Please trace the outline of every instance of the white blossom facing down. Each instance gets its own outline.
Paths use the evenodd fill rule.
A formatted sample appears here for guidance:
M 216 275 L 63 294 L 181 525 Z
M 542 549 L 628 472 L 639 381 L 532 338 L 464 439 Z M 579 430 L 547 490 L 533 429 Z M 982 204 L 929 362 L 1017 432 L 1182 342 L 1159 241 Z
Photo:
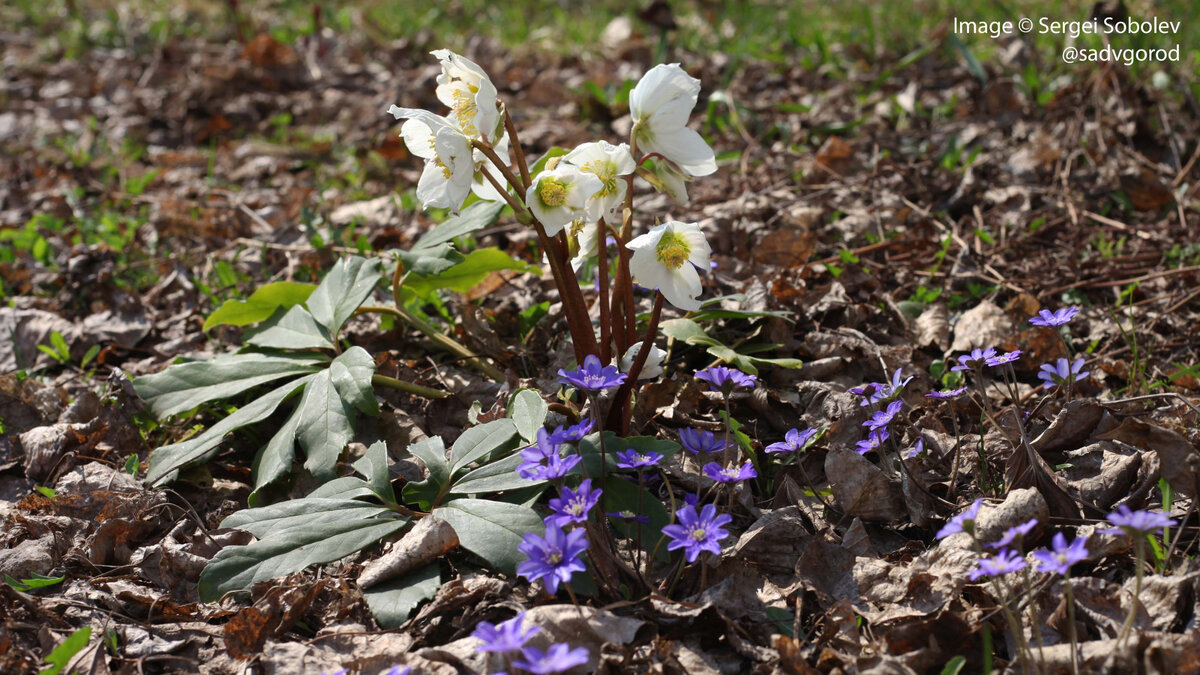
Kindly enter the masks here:
M 542 171 L 533 180 L 526 193 L 526 203 L 532 213 L 543 225 L 548 236 L 555 236 L 574 220 L 586 214 L 587 199 L 602 189 L 601 180 L 594 175 L 582 172 L 576 167 L 569 165 L 561 165 L 555 169 Z
M 676 165 L 685 174 L 692 177 L 713 174 L 717 169 L 714 151 L 697 132 L 686 126 L 688 118 L 698 99 L 701 81 L 690 76 L 677 64 L 659 64 L 646 73 L 630 93 L 629 102 L 633 126 L 632 136 L 641 152 L 658 154 Z
M 698 298 L 702 290 L 701 282 L 697 268 L 708 271 L 711 249 L 698 224 L 668 221 L 633 239 L 627 244 L 627 248 L 633 251 L 630 261 L 630 270 L 635 282 L 647 288 L 657 288 L 673 306 L 688 311 L 697 311 L 701 305 Z
M 570 234 L 574 236 L 577 246 L 577 253 L 571 260 L 572 266 L 577 274 L 582 270 L 587 260 L 598 254 L 599 232 L 599 221 L 582 218 L 577 218 L 570 226 Z
M 663 371 L 662 365 L 667 353 L 651 343 L 649 353 L 637 380 L 653 379 L 661 375 Z M 628 373 L 641 349 L 642 344 L 640 341 L 630 346 L 620 360 L 619 367 L 621 372 Z
M 448 117 L 457 128 L 470 138 L 477 138 L 490 143 L 501 135 L 502 117 L 497 101 L 497 89 L 482 68 L 469 59 L 448 50 L 442 49 L 430 53 L 441 62 L 442 72 L 437 79 L 436 95 L 441 102 L 451 109 Z
M 445 119 L 423 110 L 403 109 L 393 105 L 388 111 L 398 119 L 407 119 L 400 132 L 410 152 L 425 161 L 425 166 L 418 184 L 416 193 L 424 208 L 448 208 L 457 213 L 471 190 L 475 169 L 470 141 Z
M 593 174 L 600 179 L 602 187 L 588 198 L 587 206 L 588 218 L 594 221 L 602 217 L 612 223 L 626 195 L 627 183 L 619 178 L 633 173 L 636 168 L 636 163 L 627 144 L 614 145 L 603 140 L 580 145 L 563 157 L 562 162 L 578 167 L 581 172 Z
M 680 204 L 687 204 L 690 198 L 687 191 L 687 183 L 694 179 L 682 173 L 669 162 L 659 161 L 653 163 L 652 174 L 660 184 L 655 187 Z

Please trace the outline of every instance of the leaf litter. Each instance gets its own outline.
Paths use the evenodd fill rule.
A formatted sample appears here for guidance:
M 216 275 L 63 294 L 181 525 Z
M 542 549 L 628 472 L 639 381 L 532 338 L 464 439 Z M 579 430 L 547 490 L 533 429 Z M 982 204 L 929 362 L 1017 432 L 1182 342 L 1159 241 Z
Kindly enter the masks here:
M 1047 545 L 1055 528 L 1089 536 L 1087 559 L 1073 578 L 1081 671 L 1127 672 L 1144 663 L 1165 672 L 1198 672 L 1195 497 L 1200 491 L 1197 416 L 1196 267 L 1196 122 L 1186 105 L 1111 65 L 1086 68 L 1042 105 L 1002 78 L 981 84 L 964 64 L 934 55 L 893 71 L 865 64 L 842 79 L 792 66 L 746 63 L 729 79 L 724 55 L 674 54 L 706 82 L 723 82 L 744 117 L 705 130 L 719 150 L 737 154 L 683 206 L 640 193 L 640 208 L 659 217 L 689 216 L 714 236 L 713 293 L 727 312 L 786 310 L 789 318 L 727 319 L 677 353 L 679 372 L 710 362 L 713 348 L 771 336 L 757 358 L 801 358 L 802 369 L 762 368 L 765 390 L 734 400 L 734 416 L 760 448 L 796 425 L 825 429 L 821 442 L 782 470 L 771 494 L 742 494 L 734 541 L 701 582 L 690 568 L 674 591 L 597 607 L 550 603 L 509 574 L 481 570 L 469 546 L 487 546 L 461 509 L 448 530 L 431 517 L 390 546 L 376 545 L 339 562 L 256 579 L 249 593 L 201 597 L 202 571 L 220 552 L 254 541 L 245 530 L 219 526 L 262 487 L 299 498 L 304 486 L 258 485 L 247 464 L 254 442 L 236 435 L 213 447 L 206 467 L 187 469 L 168 490 L 134 479 L 152 445 L 194 439 L 213 421 L 205 409 L 164 427 L 148 424 L 126 376 L 155 373 L 175 358 L 211 355 L 241 334 L 238 325 L 203 326 L 223 298 L 245 296 L 257 281 L 314 283 L 343 253 L 412 246 L 431 222 L 394 190 L 420 173 L 380 112 L 397 91 L 410 98 L 434 77 L 421 44 L 290 46 L 264 34 L 237 45 L 186 39 L 153 52 L 98 50 L 86 61 L 41 62 L 28 38 L 10 43 L 0 225 L 32 242 L 0 260 L 3 291 L 0 397 L 0 572 L 15 580 L 64 577 L 38 589 L 1 584 L 0 670 L 32 673 L 67 636 L 81 645 L 66 665 L 91 672 L 242 672 L 247 662 L 266 672 L 383 671 L 398 662 L 422 672 L 485 672 L 473 627 L 524 611 L 541 648 L 560 640 L 589 649 L 587 669 L 608 672 L 929 672 L 962 655 L 967 671 L 980 671 L 986 644 L 1006 634 L 993 586 L 967 580 L 978 559 L 966 533 L 934 543 L 933 533 L 984 488 L 977 532 L 985 542 L 1036 518 L 1025 544 Z M 384 412 L 343 430 L 361 440 L 388 439 L 381 481 L 414 488 L 437 472 L 411 447 L 439 434 L 452 447 L 478 401 L 502 415 L 503 396 L 462 363 L 433 361 L 420 335 L 391 333 L 374 370 L 456 392 L 434 403 L 389 390 L 381 395 Z M 1033 441 L 1014 444 L 1015 419 L 983 432 L 976 400 L 929 400 L 910 392 L 939 390 L 952 354 L 992 346 L 1034 354 L 1016 366 L 1017 398 L 1032 399 L 1033 365 L 1067 355 L 1056 332 L 1024 324 L 1037 309 L 1085 304 L 1075 331 L 1090 338 L 1087 361 L 1094 374 L 1067 403 L 1039 406 L 1027 419 Z M 640 73 L 638 34 L 613 30 L 629 62 L 509 53 L 478 40 L 471 56 L 504 76 L 510 94 L 566 102 L 552 115 L 528 120 L 532 146 L 570 145 L 588 136 L 576 113 L 590 109 L 593 125 L 628 126 L 622 108 L 573 94 L 578 84 Z M 557 329 L 520 319 L 546 297 L 547 281 L 489 271 L 491 294 L 477 309 L 459 311 L 469 344 L 543 392 L 570 356 Z M 926 447 L 893 476 L 854 451 L 868 412 L 848 390 L 898 369 L 915 379 L 903 396 Z M 645 434 L 672 437 L 685 425 L 722 430 L 716 404 L 680 373 L 642 390 L 634 422 Z M 1158 507 L 1179 519 L 1133 606 L 1135 560 L 1128 537 L 1098 534 L 1105 513 L 1121 505 Z M 1040 657 L 1052 672 L 1071 669 L 1061 577 L 1042 580 Z M 399 629 L 386 632 L 370 592 L 398 576 L 422 593 L 388 600 Z M 317 323 L 368 338 L 376 328 L 331 297 Z M 531 240 L 504 218 L 480 236 L 519 256 Z M 55 333 L 67 347 L 60 360 L 41 349 Z M 1010 634 L 997 662 L 1018 669 Z M 617 590 L 621 573 L 615 560 L 600 582 Z M 674 457 L 671 480 L 697 475 Z M 1132 611 L 1136 640 L 1117 637 Z M 916 113 L 944 108 L 936 121 Z

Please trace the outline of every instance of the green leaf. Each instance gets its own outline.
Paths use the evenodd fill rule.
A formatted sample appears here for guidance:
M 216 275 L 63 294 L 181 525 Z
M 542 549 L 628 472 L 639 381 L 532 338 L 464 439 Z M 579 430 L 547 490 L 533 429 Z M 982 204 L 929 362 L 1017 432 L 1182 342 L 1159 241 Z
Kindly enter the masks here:
M 651 552 L 660 537 L 662 528 L 670 523 L 670 517 L 661 500 L 643 487 L 639 488 L 636 482 L 617 479 L 610 476 L 606 483 L 606 499 L 607 509 L 611 512 L 618 512 L 628 511 L 649 517 L 650 522 L 646 524 L 636 522 L 613 519 L 613 525 L 631 539 L 636 537 L 638 528 L 641 530 L 641 540 L 644 548 Z M 665 546 L 660 548 L 660 558 L 667 559 Z M 593 487 L 598 484 L 593 479 Z
M 719 341 L 709 336 L 699 324 L 690 319 L 682 318 L 662 322 L 660 329 L 665 336 L 693 345 L 716 346 L 724 346 Z
M 473 462 L 491 454 L 510 450 L 516 446 L 515 440 L 518 434 L 516 426 L 511 419 L 504 418 L 473 427 L 465 431 L 452 446 L 450 454 L 450 471 L 451 475 Z
M 68 360 L 70 356 L 70 350 L 62 334 L 58 331 L 52 331 L 49 337 L 52 347 L 59 356 L 59 360 L 64 362 Z
M 307 496 L 306 499 L 325 498 L 348 499 L 356 499 L 375 495 L 374 491 L 369 483 L 355 476 L 345 476 L 322 484 Z
M 550 159 L 568 154 L 569 150 L 558 146 L 554 146 L 541 156 L 535 162 L 530 168 L 530 174 L 534 177 L 543 170 Z
M 39 675 L 58 675 L 68 664 L 73 657 L 89 643 L 91 632 L 91 627 L 84 627 L 74 632 L 45 657 L 45 662 L 52 665 L 40 671 Z
M 412 455 L 421 459 L 427 468 L 428 475 L 423 481 L 411 482 L 404 486 L 403 493 L 404 500 L 409 503 L 416 503 L 422 510 L 429 511 L 447 487 L 451 474 L 449 465 L 446 460 L 444 444 L 439 435 L 410 445 L 408 449 Z
M 299 406 L 301 419 L 296 432 L 297 439 L 306 453 L 305 468 L 319 480 L 328 480 L 336 477 L 337 461 L 346 445 L 354 436 L 354 411 L 339 395 L 331 380 L 330 371 L 326 370 L 315 375 L 306 387 Z
M 958 675 L 962 670 L 966 663 L 966 660 L 964 656 L 959 655 L 950 659 L 943 668 L 940 675 Z
M 319 526 L 349 519 L 369 519 L 388 513 L 387 507 L 358 500 L 324 497 L 309 497 L 285 501 L 259 508 L 244 509 L 236 512 L 225 518 L 221 523 L 221 528 L 232 528 L 244 530 L 260 538 L 265 538 L 292 528 L 304 526 Z
M 542 518 L 533 509 L 519 505 L 487 500 L 461 498 L 450 501 L 443 507 L 433 510 L 434 514 L 450 523 L 464 548 L 487 560 L 492 566 L 510 574 L 514 574 L 518 563 L 526 557 L 516 549 L 527 532 L 541 533 L 545 530 Z
M 252 467 L 252 475 L 254 479 L 254 492 L 250 497 L 255 499 L 262 488 L 280 479 L 289 472 L 295 459 L 295 447 L 297 430 L 302 418 L 302 406 L 297 406 L 287 420 L 260 451 L 256 457 Z
M 315 285 L 302 283 L 283 281 L 260 286 L 247 300 L 227 300 L 205 320 L 202 330 L 207 331 L 215 326 L 222 325 L 244 326 L 263 321 L 270 317 L 279 307 L 288 308 L 304 303 L 315 289 Z
M 535 441 L 538 430 L 542 429 L 549 409 L 548 405 L 539 392 L 531 389 L 522 389 L 517 391 L 510 401 L 508 416 L 512 419 L 521 438 L 529 442 Z
M 259 540 L 248 545 L 227 547 L 218 552 L 201 573 L 198 588 L 201 599 L 208 602 L 215 601 L 229 591 L 247 590 L 256 583 L 298 572 L 311 565 L 327 563 L 343 558 L 403 529 L 408 524 L 408 519 L 362 519 L 361 515 L 350 510 L 344 509 L 328 512 L 306 513 L 296 517 L 310 519 L 282 529 L 264 529 L 252 524 L 262 534 Z M 301 499 L 294 502 L 311 502 L 316 500 Z M 360 502 L 354 502 L 356 508 L 364 505 Z M 250 529 L 248 524 L 240 529 Z
M 52 586 L 60 583 L 65 580 L 65 576 L 53 577 L 48 577 L 37 573 L 33 573 L 31 578 L 19 580 L 9 575 L 5 574 L 5 582 L 18 591 L 25 592 L 30 590 Z
M 472 233 L 490 225 L 496 220 L 506 204 L 501 201 L 478 201 L 462 210 L 459 215 L 451 217 L 419 238 L 409 251 L 413 253 L 440 249 L 442 245 L 451 242 L 455 238 Z
M 528 480 L 519 476 L 516 472 L 516 468 L 524 460 L 518 452 L 506 458 L 486 464 L 469 472 L 457 480 L 448 492 L 452 495 L 475 494 L 484 494 L 512 490 L 522 489 L 545 484 L 546 480 Z
M 379 413 L 378 403 L 372 383 L 372 377 L 375 372 L 375 361 L 366 350 L 358 346 L 353 346 L 337 357 L 330 365 L 330 379 L 341 398 L 360 411 L 373 416 Z
M 363 594 L 374 617 L 383 629 L 395 629 L 403 624 L 418 604 L 433 597 L 441 587 L 440 569 L 438 563 L 432 563 L 398 578 L 364 590 Z
M 150 465 L 145 480 L 148 484 L 153 485 L 164 482 L 183 466 L 206 459 L 218 446 L 226 434 L 241 427 L 256 423 L 270 416 L 282 401 L 307 384 L 318 375 L 307 375 L 281 386 L 237 410 L 200 434 L 183 442 L 159 447 L 150 454 L 149 461 Z
M 330 335 L 336 335 L 344 323 L 372 292 L 380 279 L 380 261 L 376 259 L 367 259 L 353 256 L 339 260 L 309 297 L 307 304 L 308 309 L 319 324 L 323 326 Z
M 480 283 L 491 272 L 501 270 L 516 270 L 540 275 L 540 267 L 517 260 L 495 247 L 487 247 L 472 251 L 459 263 L 437 274 L 429 276 L 412 276 L 405 281 L 405 286 L 420 296 L 436 290 L 444 289 L 465 293 Z
M 277 349 L 333 349 L 333 344 L 327 332 L 303 306 L 296 305 L 268 321 L 254 334 L 246 339 L 246 343 L 258 347 Z
M 82 369 L 86 369 L 87 367 L 99 353 L 101 349 L 100 344 L 93 344 L 87 351 L 81 359 L 80 366 Z
M 451 243 L 443 243 L 433 247 L 416 251 L 393 250 L 392 252 L 405 267 L 405 271 L 420 276 L 435 275 L 453 266 L 462 260 L 463 256 L 455 250 Z
M 325 366 L 328 360 L 324 355 L 269 355 L 256 353 L 223 354 L 208 360 L 174 365 L 158 373 L 137 378 L 133 383 L 136 392 L 147 403 L 154 414 L 161 418 L 189 410 L 210 401 L 232 397 L 254 387 L 283 378 L 316 372 Z
M 370 446 L 364 456 L 353 464 L 353 468 L 361 474 L 366 477 L 373 493 L 386 503 L 391 504 L 396 503 L 394 491 L 391 485 L 387 456 L 386 444 L 382 441 L 377 441 Z

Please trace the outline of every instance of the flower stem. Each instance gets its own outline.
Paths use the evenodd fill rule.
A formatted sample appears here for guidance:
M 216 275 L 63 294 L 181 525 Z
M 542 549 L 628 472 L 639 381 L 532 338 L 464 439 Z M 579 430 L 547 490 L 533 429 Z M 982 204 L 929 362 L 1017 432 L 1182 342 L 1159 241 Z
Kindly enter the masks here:
M 602 417 L 600 407 L 600 397 L 598 392 L 589 392 L 595 423 L 599 430 L 599 443 L 601 454 L 601 459 L 599 473 L 601 493 L 600 498 L 600 512 L 603 514 L 607 512 L 606 502 L 607 498 L 606 480 L 607 470 L 607 460 L 605 436 L 606 434 L 602 425 Z M 601 519 L 602 523 L 606 521 Z
M 1135 589 L 1131 604 L 1129 613 L 1122 627 L 1118 637 L 1118 643 L 1123 642 L 1128 636 L 1134 624 L 1143 583 L 1144 549 L 1144 532 L 1134 532 L 1135 559 Z
M 656 292 L 654 303 L 649 323 L 638 353 L 627 375 L 626 380 L 617 391 L 611 404 L 606 421 L 606 428 L 620 429 L 622 436 L 628 432 L 630 412 L 630 399 L 633 389 L 649 355 L 653 341 L 657 333 L 663 307 L 664 297 L 660 292 Z M 618 419 L 613 417 L 619 415 Z
M 600 358 L 602 363 L 608 363 L 612 357 L 611 350 L 611 322 L 609 300 L 609 288 L 607 248 L 607 225 L 602 217 L 596 225 L 598 241 L 597 245 L 598 301 L 600 318 Z M 617 355 L 618 360 L 623 356 L 623 352 Z
M 511 170 L 509 166 L 499 157 L 492 146 L 479 140 L 473 140 L 472 145 L 475 149 L 479 149 L 493 164 L 501 173 L 509 184 L 518 189 L 518 198 L 523 201 L 525 198 L 525 192 L 528 188 Z M 497 186 L 502 195 L 507 194 L 507 190 Z
M 446 398 L 452 395 L 450 392 L 431 388 L 375 373 L 372 377 L 372 383 L 376 385 L 388 387 L 427 398 L 437 399 Z
M 1065 589 L 1067 605 L 1068 635 L 1071 646 L 1071 653 L 1072 675 L 1079 675 L 1077 655 L 1078 648 L 1075 621 L 1075 610 L 1072 587 L 1068 569 L 1064 574 L 1064 578 L 1063 582 Z
M 520 142 L 515 124 L 506 109 L 505 112 L 505 125 L 509 135 L 510 143 L 519 170 L 526 190 L 531 183 L 531 177 L 524 152 Z

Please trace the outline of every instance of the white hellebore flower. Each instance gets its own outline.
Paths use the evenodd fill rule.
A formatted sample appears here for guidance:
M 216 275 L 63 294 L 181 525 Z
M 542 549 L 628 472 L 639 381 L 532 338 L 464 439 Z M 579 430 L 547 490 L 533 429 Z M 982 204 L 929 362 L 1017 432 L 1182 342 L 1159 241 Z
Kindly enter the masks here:
M 425 160 L 425 167 L 419 180 L 416 193 L 424 208 L 449 208 L 456 214 L 471 191 L 474 178 L 474 161 L 470 141 L 445 119 L 423 110 L 403 109 L 393 105 L 388 111 L 398 119 L 408 118 L 400 131 L 410 152 Z
M 535 177 L 527 191 L 526 202 L 531 212 L 544 226 L 548 236 L 556 235 L 577 218 L 584 215 L 588 198 L 602 189 L 601 180 L 594 175 L 581 172 L 579 168 L 568 165 L 562 165 L 551 170 L 544 170 Z
M 640 380 L 657 378 L 663 371 L 662 365 L 667 352 L 651 344 L 649 353 L 638 378 Z M 621 358 L 619 364 L 620 372 L 628 373 L 640 351 L 642 343 L 640 341 L 630 346 Z
M 717 169 L 714 152 L 697 132 L 686 127 L 689 116 L 697 101 L 701 82 L 690 76 L 677 64 L 659 64 L 646 73 L 630 93 L 629 102 L 632 119 L 634 123 L 632 135 L 640 152 L 657 153 L 675 164 L 688 176 L 702 176 L 714 173 Z
M 589 219 L 595 221 L 602 217 L 612 224 L 625 197 L 628 185 L 619 177 L 631 174 L 636 170 L 636 164 L 627 144 L 613 145 L 604 141 L 581 144 L 563 157 L 562 162 L 578 167 L 580 171 L 594 175 L 601 180 L 602 187 L 588 198 L 587 207 Z
M 442 74 L 438 76 L 436 94 L 439 100 L 452 110 L 448 116 L 462 133 L 471 138 L 479 138 L 486 142 L 494 142 L 500 135 L 502 120 L 497 100 L 497 89 L 482 68 L 470 60 L 443 48 L 430 53 L 441 61 Z
M 708 271 L 711 248 L 697 224 L 669 221 L 653 228 L 647 233 L 633 239 L 626 245 L 633 253 L 630 262 L 630 270 L 635 282 L 644 287 L 657 288 L 670 303 L 676 307 L 688 311 L 698 310 L 701 305 L 697 298 L 701 292 L 701 283 L 697 268 Z
M 570 224 L 569 232 L 575 239 L 577 246 L 577 253 L 571 260 L 572 267 L 577 274 L 582 270 L 588 259 L 598 254 L 598 247 L 599 225 L 598 221 L 593 221 L 583 218 L 578 218 Z

